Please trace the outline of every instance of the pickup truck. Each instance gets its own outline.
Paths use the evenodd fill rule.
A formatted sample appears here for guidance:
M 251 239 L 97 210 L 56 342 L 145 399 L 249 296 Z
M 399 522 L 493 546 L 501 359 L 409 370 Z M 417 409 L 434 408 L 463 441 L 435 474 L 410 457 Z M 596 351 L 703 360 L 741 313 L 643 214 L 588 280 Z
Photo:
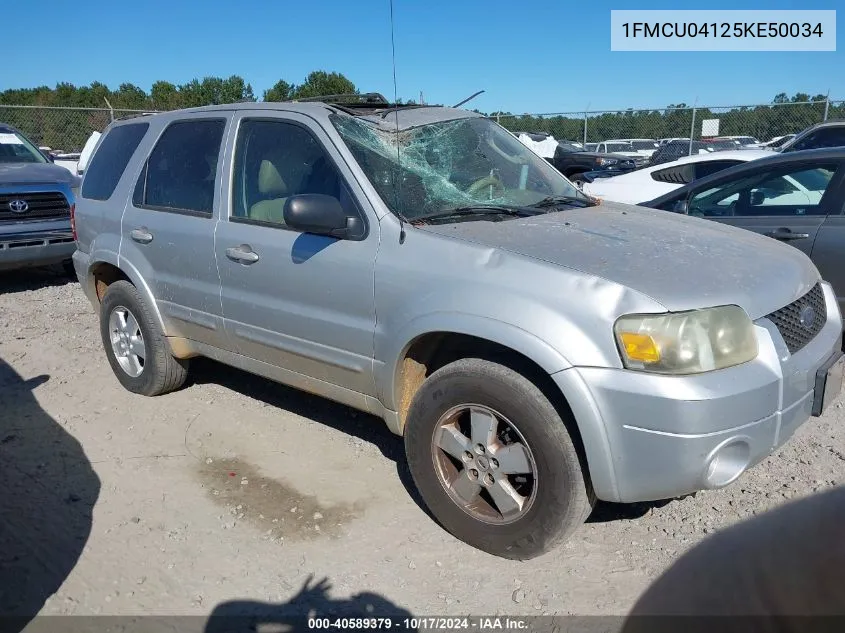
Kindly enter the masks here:
M 629 172 L 637 168 L 635 161 L 629 157 L 623 155 L 586 151 L 582 145 L 561 141 L 555 151 L 554 156 L 551 161 L 555 168 L 577 186 L 581 187 L 584 182 L 583 174 L 590 172 L 594 176 L 603 173 L 610 176 Z
M 0 123 L 0 270 L 63 264 L 70 274 L 73 270 L 71 259 L 76 247 L 71 224 L 71 211 L 75 202 L 81 179 L 63 167 L 53 164 L 52 160 L 18 130 Z

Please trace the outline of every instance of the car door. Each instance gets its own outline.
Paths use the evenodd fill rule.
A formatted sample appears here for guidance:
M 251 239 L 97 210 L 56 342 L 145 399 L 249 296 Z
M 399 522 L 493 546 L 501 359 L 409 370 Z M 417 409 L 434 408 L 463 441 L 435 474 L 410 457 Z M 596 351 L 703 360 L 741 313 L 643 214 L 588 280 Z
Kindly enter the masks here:
M 142 166 L 122 219 L 121 259 L 138 270 L 141 278 L 147 280 L 169 331 L 176 335 L 218 346 L 225 343 L 220 297 L 220 281 L 214 257 L 214 228 L 221 202 L 218 188 L 222 173 L 221 150 L 232 112 L 219 111 L 211 113 L 197 114 L 165 124 Z
M 688 215 L 703 217 L 757 232 L 788 243 L 811 255 L 817 234 L 828 213 L 833 209 L 840 163 L 836 160 L 828 159 L 809 159 L 785 165 L 760 165 L 728 178 L 693 188 L 687 200 Z
M 831 207 L 827 216 L 818 231 L 812 252 L 812 258 L 820 272 L 822 278 L 831 283 L 838 300 L 840 310 L 845 314 L 845 173 L 840 173 L 836 185 L 837 191 L 831 193 Z
M 378 246 L 378 225 L 376 216 L 325 131 L 309 117 L 291 112 L 274 112 L 260 115 L 241 114 L 236 117 L 237 132 L 228 150 L 231 166 L 224 213 L 216 233 L 215 250 L 220 276 L 224 322 L 234 351 L 248 358 L 367 395 L 375 394 L 372 373 L 373 341 L 375 326 L 374 285 L 374 263 Z M 361 216 L 367 229 L 360 239 L 342 239 L 299 232 L 285 225 L 283 212 L 287 198 L 307 193 L 336 196 L 349 214 Z

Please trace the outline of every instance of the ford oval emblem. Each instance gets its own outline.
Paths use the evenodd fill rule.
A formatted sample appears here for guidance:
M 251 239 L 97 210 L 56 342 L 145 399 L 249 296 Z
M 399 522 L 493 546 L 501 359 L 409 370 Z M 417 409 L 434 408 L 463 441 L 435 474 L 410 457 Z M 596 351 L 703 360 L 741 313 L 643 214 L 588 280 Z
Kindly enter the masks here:
M 8 204 L 9 210 L 14 213 L 19 214 L 25 213 L 29 209 L 29 205 L 25 200 L 19 199 L 12 199 Z
M 806 305 L 801 308 L 799 315 L 799 321 L 802 326 L 806 329 L 811 329 L 814 324 L 816 320 L 816 312 L 814 308 L 810 305 Z

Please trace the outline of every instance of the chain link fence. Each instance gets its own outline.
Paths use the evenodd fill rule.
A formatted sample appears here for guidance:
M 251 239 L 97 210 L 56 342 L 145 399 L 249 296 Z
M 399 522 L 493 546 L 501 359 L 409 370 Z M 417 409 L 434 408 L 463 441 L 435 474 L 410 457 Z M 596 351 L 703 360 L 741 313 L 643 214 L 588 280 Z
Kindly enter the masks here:
M 18 129 L 39 146 L 51 148 L 53 152 L 70 153 L 79 152 L 93 132 L 102 132 L 112 120 L 127 116 L 142 114 L 142 111 L 99 108 L 88 108 L 0 105 L 0 123 L 8 124 Z
M 810 126 L 830 119 L 845 118 L 845 101 L 825 101 L 756 105 L 728 106 L 707 106 L 655 109 L 634 109 L 516 115 L 500 113 L 491 115 L 501 124 L 512 132 L 549 133 L 557 139 L 596 144 L 609 140 L 624 139 L 656 139 L 675 138 L 699 140 L 725 136 L 749 136 L 763 142 L 788 134 L 795 134 Z
M 634 109 L 513 115 L 501 113 L 491 115 L 505 127 L 514 132 L 549 133 L 557 139 L 593 143 L 617 139 L 652 139 L 677 138 L 699 140 L 719 136 L 749 136 L 764 142 L 778 136 L 797 133 L 814 124 L 830 119 L 845 118 L 845 101 L 826 101 L 736 106 L 707 106 L 655 109 Z M 0 123 L 9 124 L 19 129 L 40 146 L 50 147 L 54 151 L 71 153 L 80 151 L 93 131 L 102 132 L 113 119 L 144 113 L 137 110 L 114 110 L 106 108 L 84 108 L 0 105 Z

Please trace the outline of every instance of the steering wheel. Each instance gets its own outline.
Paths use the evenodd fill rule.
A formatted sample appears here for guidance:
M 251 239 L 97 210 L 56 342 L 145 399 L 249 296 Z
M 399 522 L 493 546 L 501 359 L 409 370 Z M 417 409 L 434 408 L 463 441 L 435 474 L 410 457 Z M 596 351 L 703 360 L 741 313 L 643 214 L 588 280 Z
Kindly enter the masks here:
M 501 194 L 505 189 L 504 185 L 498 177 L 494 175 L 488 175 L 473 182 L 466 190 L 467 193 L 474 195 L 482 191 L 486 188 L 492 186 L 493 190 Z

